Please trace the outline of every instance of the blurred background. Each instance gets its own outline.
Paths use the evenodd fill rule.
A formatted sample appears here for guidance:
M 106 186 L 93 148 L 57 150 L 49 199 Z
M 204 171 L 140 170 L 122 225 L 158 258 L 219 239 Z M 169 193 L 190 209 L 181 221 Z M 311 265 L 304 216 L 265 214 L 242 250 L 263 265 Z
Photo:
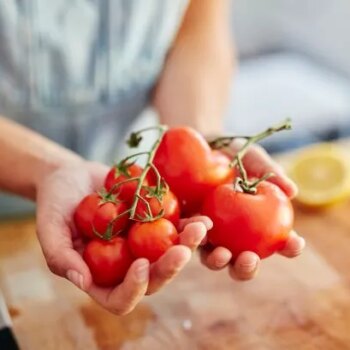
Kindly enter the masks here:
M 239 67 L 237 74 L 233 76 L 232 90 L 225 125 L 227 132 L 249 135 L 266 126 L 272 125 L 286 117 L 292 117 L 294 129 L 291 133 L 283 133 L 275 137 L 265 145 L 270 151 L 281 151 L 321 140 L 327 140 L 350 135 L 350 39 L 349 32 L 350 2 L 346 0 L 306 0 L 301 3 L 293 0 L 236 0 L 232 6 L 231 20 L 233 37 L 237 48 Z M 152 122 L 152 112 L 148 112 L 141 118 L 140 123 Z
M 294 132 L 278 136 L 284 141 L 274 138 L 270 147 L 270 151 L 279 151 L 323 139 L 329 139 L 350 135 L 350 41 L 349 30 L 350 2 L 346 0 L 308 0 L 301 2 L 290 0 L 237 0 L 233 9 L 232 26 L 240 59 L 240 69 L 233 85 L 226 125 L 229 130 L 245 133 L 253 133 L 255 125 L 269 125 L 285 116 L 293 118 Z
M 279 134 L 263 145 L 271 152 L 278 152 L 302 146 L 310 143 L 350 136 L 350 35 L 350 2 L 346 0 L 306 0 L 301 3 L 293 0 L 235 0 L 232 9 L 232 30 L 239 59 L 239 68 L 237 74 L 232 77 L 233 84 L 225 124 L 226 133 L 251 134 L 287 117 L 292 117 L 294 128 L 292 132 Z M 33 208 L 30 204 L 10 199 L 0 201 L 0 214 L 5 215 L 15 212 L 23 213 Z M 149 109 L 142 113 L 136 123 L 129 130 L 156 123 L 156 115 Z M 99 159 L 99 144 L 94 144 L 94 158 Z M 112 135 L 108 134 L 100 137 L 96 142 L 102 143 Z M 125 149 L 121 149 L 119 153 L 124 154 Z

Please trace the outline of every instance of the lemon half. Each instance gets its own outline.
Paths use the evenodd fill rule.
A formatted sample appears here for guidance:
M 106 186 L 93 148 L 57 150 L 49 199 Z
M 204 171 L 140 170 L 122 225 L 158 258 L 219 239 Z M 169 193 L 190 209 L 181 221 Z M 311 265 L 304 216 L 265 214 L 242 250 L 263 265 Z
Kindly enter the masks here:
M 332 205 L 345 200 L 350 197 L 350 151 L 346 152 L 344 147 L 335 144 L 325 143 L 309 147 L 299 152 L 291 162 L 289 171 L 291 178 L 295 181 L 299 188 L 299 192 L 297 200 L 304 205 L 312 207 L 324 207 Z

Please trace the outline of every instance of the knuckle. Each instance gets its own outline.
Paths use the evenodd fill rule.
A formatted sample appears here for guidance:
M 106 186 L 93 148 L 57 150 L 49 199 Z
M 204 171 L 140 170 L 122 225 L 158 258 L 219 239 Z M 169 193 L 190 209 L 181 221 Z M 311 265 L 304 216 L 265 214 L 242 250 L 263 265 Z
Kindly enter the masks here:
M 173 278 L 177 273 L 179 273 L 180 270 L 181 269 L 176 266 L 172 266 L 168 268 L 163 270 L 161 274 L 161 279 L 165 280 L 169 280 Z

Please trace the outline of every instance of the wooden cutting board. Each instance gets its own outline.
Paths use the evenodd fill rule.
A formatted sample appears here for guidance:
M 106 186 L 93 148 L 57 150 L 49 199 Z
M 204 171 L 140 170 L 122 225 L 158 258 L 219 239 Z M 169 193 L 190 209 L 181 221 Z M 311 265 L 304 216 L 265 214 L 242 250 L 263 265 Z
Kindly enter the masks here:
M 122 317 L 117 317 L 105 311 L 65 280 L 54 276 L 47 269 L 35 236 L 35 224 L 33 219 L 2 222 L 0 226 L 0 287 L 3 291 L 13 319 L 15 333 L 23 350 L 101 350 L 132 349 L 136 350 L 179 349 L 221 350 L 231 349 L 240 350 L 279 350 L 283 349 L 314 350 L 350 349 L 350 202 L 323 212 L 307 213 L 297 209 L 296 228 L 307 240 L 307 248 L 301 257 L 291 260 L 277 256 L 264 260 L 259 276 L 253 281 L 241 283 L 230 280 L 226 271 L 212 272 L 201 266 L 196 255 L 190 264 L 176 280 L 155 296 L 145 298 L 132 314 Z

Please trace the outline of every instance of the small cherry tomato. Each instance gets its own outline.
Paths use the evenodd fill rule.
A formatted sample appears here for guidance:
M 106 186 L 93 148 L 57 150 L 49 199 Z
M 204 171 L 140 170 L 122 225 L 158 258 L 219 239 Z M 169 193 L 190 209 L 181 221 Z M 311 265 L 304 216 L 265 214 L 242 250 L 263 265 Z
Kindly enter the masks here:
M 130 251 L 126 240 L 120 237 L 115 237 L 108 241 L 99 239 L 91 240 L 84 249 L 83 257 L 89 268 L 92 275 L 93 280 L 95 284 L 101 287 L 113 287 L 122 282 L 128 270 L 134 259 Z
M 251 251 L 256 253 L 263 259 L 283 248 L 288 238 L 293 226 L 294 212 L 290 201 L 287 197 L 276 185 L 266 181 L 258 184 L 256 194 L 251 194 L 235 191 L 233 184 L 228 184 L 219 186 L 206 197 L 202 210 L 202 214 L 209 216 L 213 222 L 213 227 L 208 233 L 208 241 L 215 246 L 220 246 L 225 247 L 231 251 L 234 259 L 243 251 Z
M 168 220 L 162 218 L 152 222 L 138 223 L 133 224 L 128 233 L 128 244 L 132 253 L 136 257 L 140 258 L 142 257 L 148 259 L 151 263 L 156 261 L 171 247 L 179 243 L 179 235 L 174 225 Z
M 140 177 L 143 171 L 142 167 L 136 164 L 125 164 L 121 163 L 112 168 L 107 175 L 105 181 L 105 187 L 107 192 L 111 192 L 117 195 L 120 199 L 125 201 L 129 204 L 131 204 L 134 198 L 135 193 L 139 182 L 135 178 L 135 180 L 118 185 L 119 184 L 129 179 L 134 178 Z M 144 180 L 143 185 L 148 185 L 148 179 L 146 176 L 145 182 Z
M 123 215 L 113 222 L 119 215 L 127 211 L 128 207 L 124 202 L 117 201 L 112 197 L 106 197 L 101 194 L 94 193 L 87 196 L 80 202 L 75 211 L 74 216 L 74 222 L 79 233 L 87 238 L 92 239 L 98 237 L 94 231 L 103 236 L 110 228 L 110 234 L 114 235 L 127 228 L 128 222 L 128 214 Z
M 152 194 L 155 190 L 155 187 L 142 191 L 142 196 L 148 203 L 150 207 L 152 216 L 154 217 L 160 214 L 163 209 L 163 214 L 162 218 L 166 219 L 172 222 L 176 226 L 178 225 L 180 217 L 180 208 L 179 203 L 175 195 L 169 190 L 165 190 L 160 196 L 160 198 L 158 198 Z M 147 206 L 143 200 L 139 200 L 138 202 L 135 216 L 140 219 L 145 218 L 149 216 L 149 212 Z

